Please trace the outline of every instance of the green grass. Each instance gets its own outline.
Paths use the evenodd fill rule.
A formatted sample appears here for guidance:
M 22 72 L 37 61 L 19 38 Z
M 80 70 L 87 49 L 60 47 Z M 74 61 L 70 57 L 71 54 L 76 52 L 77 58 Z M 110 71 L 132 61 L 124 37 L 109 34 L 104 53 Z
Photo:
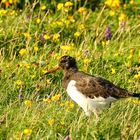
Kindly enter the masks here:
M 31 140 L 35 139 L 40 140 L 61 140 L 68 135 L 73 140 L 89 140 L 93 139 L 98 140 L 133 140 L 131 139 L 137 140 L 140 135 L 140 104 L 138 100 L 134 99 L 124 99 L 113 103 L 110 108 L 106 108 L 100 115 L 100 119 L 97 123 L 94 115 L 88 118 L 77 104 L 73 103 L 61 85 L 61 80 L 63 76 L 63 71 L 44 76 L 44 72 L 50 69 L 56 65 L 59 58 L 63 55 L 70 55 L 76 57 L 79 68 L 81 70 L 94 75 L 99 75 L 109 80 L 123 88 L 125 88 L 133 92 L 140 92 L 140 41 L 139 37 L 140 33 L 139 17 L 135 11 L 132 17 L 130 9 L 119 8 L 121 9 L 115 11 L 115 15 L 112 17 L 109 16 L 110 8 L 104 7 L 102 3 L 99 8 L 94 11 L 87 9 L 86 14 L 80 14 L 76 9 L 72 9 L 68 12 L 62 11 L 56 11 L 54 12 L 50 9 L 45 10 L 35 9 L 34 11 L 32 7 L 28 7 L 21 11 L 17 10 L 11 15 L 13 9 L 8 9 L 6 14 L 0 14 L 0 71 L 0 140 L 15 140 L 20 139 L 27 140 L 27 139 Z M 121 13 L 126 13 L 126 24 L 124 29 L 120 32 L 118 18 Z M 110 26 L 112 34 L 111 40 L 105 41 L 104 33 L 107 26 Z M 42 35 L 46 35 L 51 38 L 42 41 Z M 22 55 L 20 54 L 20 50 L 24 48 L 27 51 Z M 80 36 L 75 38 L 74 34 L 76 32 L 80 32 Z M 54 38 L 57 33 L 61 36 L 56 39 Z M 41 19 L 39 23 L 35 22 L 38 18 Z M 38 51 L 34 51 L 34 47 L 38 47 Z M 33 132 L 26 132 L 29 134 L 26 134 L 25 129 Z M 55 96 L 56 95 L 61 95 L 60 99 Z M 112 69 L 116 71 L 113 75 Z M 47 98 L 47 102 L 43 100 Z M 64 48 L 60 46 L 65 46 Z

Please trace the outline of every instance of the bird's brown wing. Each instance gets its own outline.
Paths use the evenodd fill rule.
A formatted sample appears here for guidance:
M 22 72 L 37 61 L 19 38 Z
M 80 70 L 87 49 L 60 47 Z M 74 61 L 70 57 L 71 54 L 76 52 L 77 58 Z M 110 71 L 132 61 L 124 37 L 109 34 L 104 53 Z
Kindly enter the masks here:
M 83 72 L 79 72 L 72 78 L 74 79 L 72 80 L 76 80 L 76 81 L 76 85 L 77 89 L 83 93 L 85 95 L 91 98 L 102 96 L 100 97 L 106 97 L 104 98 L 111 96 L 117 98 L 124 98 L 132 95 L 126 90 L 118 87 L 114 85 L 114 84 L 107 80 L 103 78 L 99 77 L 92 76 L 84 73 Z M 76 79 L 78 79 L 75 77 L 80 77 L 80 80 L 77 80 Z

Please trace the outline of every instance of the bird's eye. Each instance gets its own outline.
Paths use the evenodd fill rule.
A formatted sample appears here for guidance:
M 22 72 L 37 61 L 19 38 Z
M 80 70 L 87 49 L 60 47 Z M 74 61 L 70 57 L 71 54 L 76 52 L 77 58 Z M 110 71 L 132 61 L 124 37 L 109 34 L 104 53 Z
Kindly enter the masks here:
M 65 63 L 67 61 L 65 59 L 61 61 L 61 63 Z

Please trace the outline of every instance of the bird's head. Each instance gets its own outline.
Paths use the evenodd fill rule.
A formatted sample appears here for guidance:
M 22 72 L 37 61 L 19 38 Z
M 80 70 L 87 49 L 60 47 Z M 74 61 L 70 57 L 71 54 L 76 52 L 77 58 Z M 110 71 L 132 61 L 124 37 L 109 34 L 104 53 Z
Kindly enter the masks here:
M 77 66 L 75 58 L 74 58 L 70 56 L 62 56 L 59 60 L 58 66 L 61 68 L 65 70 L 67 70 L 71 68 L 77 68 Z
M 74 58 L 70 56 L 64 55 L 66 56 L 63 56 L 59 59 L 58 64 L 56 67 L 44 74 L 48 74 L 56 71 L 60 69 L 66 70 L 73 69 L 77 70 L 78 68 L 77 69 L 77 64 L 75 58 Z

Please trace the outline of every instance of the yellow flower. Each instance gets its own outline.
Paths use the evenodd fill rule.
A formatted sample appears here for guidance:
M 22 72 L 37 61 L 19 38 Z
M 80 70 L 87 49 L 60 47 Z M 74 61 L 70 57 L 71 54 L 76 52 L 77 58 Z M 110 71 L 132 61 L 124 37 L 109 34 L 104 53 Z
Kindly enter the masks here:
M 20 55 L 22 56 L 27 54 L 27 50 L 24 48 L 22 48 L 19 52 Z
M 53 35 L 53 40 L 58 41 L 60 37 L 60 34 L 57 33 Z
M 73 3 L 69 1 L 65 3 L 65 7 L 72 7 L 73 5 Z
M 74 107 L 74 103 L 69 101 L 66 101 L 65 103 L 65 107 L 69 108 L 73 108 Z
M 23 65 L 28 69 L 30 68 L 30 64 L 26 63 L 26 64 Z
M 1 9 L 0 10 L 0 15 L 5 15 L 7 12 L 7 10 Z
M 41 21 L 41 20 L 39 17 L 36 21 L 38 25 Z
M 28 128 L 24 129 L 24 134 L 27 135 L 31 135 L 32 133 L 32 129 Z
M 60 100 L 61 94 L 57 94 L 57 95 L 52 96 L 51 100 L 53 101 L 57 101 Z
M 129 55 L 128 58 L 128 60 L 132 59 L 133 55 Z
M 19 80 L 15 80 L 17 81 L 15 83 L 20 86 L 21 85 L 23 85 L 23 81 Z
M 116 8 L 120 6 L 120 0 L 106 0 L 105 2 L 105 6 L 106 5 L 110 7 Z
M 87 64 L 88 64 L 92 61 L 89 59 L 84 59 L 84 63 Z
M 44 97 L 43 102 L 51 103 L 51 99 L 49 98 L 45 98 Z
M 114 11 L 110 11 L 109 14 L 111 17 L 115 15 L 115 12 Z
M 38 46 L 34 46 L 34 52 L 38 52 L 39 49 Z
M 78 29 L 81 30 L 85 29 L 85 25 L 83 24 L 79 24 Z
M 0 2 L 4 3 L 8 0 L 3 0 Z
M 75 20 L 73 16 L 68 16 L 68 21 L 71 23 L 75 22 Z
M 63 129 L 65 125 L 65 124 L 63 120 L 61 122 L 60 120 L 60 125 Z
M 46 34 L 44 36 L 45 41 L 46 40 L 50 39 L 50 36 Z
M 134 76 L 135 80 L 136 79 L 140 78 L 140 70 L 137 75 L 136 73 Z
M 57 10 L 62 10 L 64 6 L 64 4 L 62 3 L 58 3 L 57 8 Z
M 28 33 L 23 33 L 23 34 L 25 38 L 29 38 L 30 36 L 30 34 Z
M 80 7 L 78 10 L 78 12 L 82 14 L 87 12 L 87 9 L 84 7 Z
M 45 4 L 44 6 L 43 4 L 41 7 L 41 10 L 45 10 L 46 8 Z
M 55 122 L 55 120 L 53 119 L 49 119 L 48 122 L 49 125 L 53 125 Z
M 132 80 L 130 79 L 129 78 L 128 83 L 132 83 Z
M 32 106 L 32 101 L 30 100 L 25 100 L 24 103 L 26 106 L 31 108 Z
M 112 74 L 115 74 L 116 72 L 114 68 L 112 68 L 111 71 Z
M 125 21 L 126 19 L 126 15 L 123 13 L 121 13 L 118 18 L 120 22 L 121 21 Z
M 139 104 L 139 99 L 137 98 L 133 98 L 132 101 L 134 104 Z
M 75 38 L 76 37 L 78 37 L 82 34 L 81 33 L 77 31 L 77 32 L 74 33 Z
M 10 13 L 10 15 L 14 15 L 15 14 L 15 10 L 12 10 Z
M 130 4 L 134 4 L 134 0 L 130 0 L 129 4 L 130 2 Z
M 64 45 L 60 46 L 61 49 L 66 51 L 70 51 L 74 49 L 73 47 L 67 45 Z

